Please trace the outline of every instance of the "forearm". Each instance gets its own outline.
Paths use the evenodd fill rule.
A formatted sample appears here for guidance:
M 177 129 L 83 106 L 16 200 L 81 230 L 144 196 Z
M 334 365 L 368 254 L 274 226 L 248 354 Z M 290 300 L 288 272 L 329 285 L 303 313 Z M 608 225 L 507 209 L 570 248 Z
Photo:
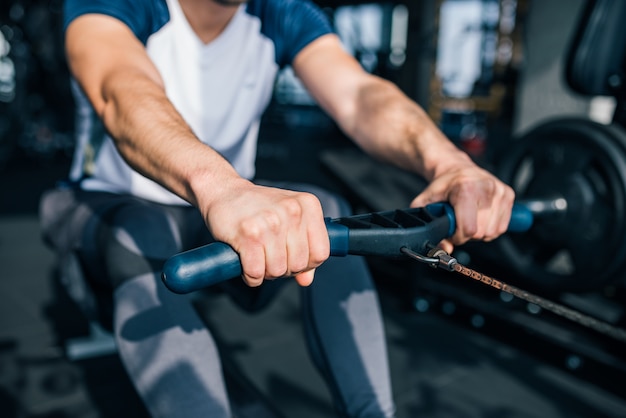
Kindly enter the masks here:
M 128 27 L 116 19 L 104 15 L 88 14 L 78 18 L 69 25 L 66 34 L 66 52 L 70 69 L 113 139 L 121 155 L 132 168 L 193 204 L 207 209 L 214 199 L 219 199 L 220 193 L 226 189 L 232 181 L 243 181 L 226 160 L 208 146 L 200 142 L 167 98 L 161 76 L 147 54 L 145 49 Z
M 228 162 L 212 149 L 198 140 L 189 127 L 166 97 L 163 89 L 150 78 L 141 74 L 120 70 L 106 79 L 102 87 L 102 103 L 98 110 L 106 128 L 113 138 L 121 155 L 135 170 L 157 182 L 196 206 L 200 204 L 207 205 L 220 194 L 220 188 L 226 188 L 231 182 L 242 180 Z
M 353 114 L 342 127 L 365 151 L 377 157 L 419 174 L 430 180 L 454 165 L 471 163 L 470 158 L 447 139 L 421 107 L 414 103 L 393 84 L 384 80 L 374 79 L 370 82 L 364 83 L 357 93 L 356 104 Z
M 312 43 L 297 56 L 293 64 L 297 74 L 320 104 L 338 123 L 344 132 L 365 150 L 376 157 L 422 175 L 430 184 L 410 203 L 414 207 L 421 207 L 433 202 L 448 201 L 453 205 L 457 218 L 457 230 L 452 241 L 460 244 L 470 239 L 493 239 L 505 231 L 509 220 L 514 194 L 512 189 L 473 162 L 468 155 L 457 148 L 437 127 L 425 112 L 390 82 L 366 73 L 354 58 L 345 52 L 335 36 L 326 36 Z

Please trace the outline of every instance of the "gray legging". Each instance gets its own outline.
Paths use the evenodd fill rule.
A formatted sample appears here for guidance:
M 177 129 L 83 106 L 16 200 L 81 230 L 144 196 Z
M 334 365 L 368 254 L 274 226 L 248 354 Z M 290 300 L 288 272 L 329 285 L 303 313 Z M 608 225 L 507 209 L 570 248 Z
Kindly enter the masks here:
M 90 208 L 79 247 L 79 254 L 91 278 L 113 286 L 113 327 L 120 355 L 130 377 L 152 416 L 230 417 L 231 413 L 216 346 L 211 334 L 193 307 L 190 297 L 170 293 L 160 281 L 159 271 L 163 261 L 173 254 L 208 242 L 210 237 L 197 210 L 190 207 L 173 207 L 146 202 L 132 197 L 78 192 L 77 205 Z M 330 258 L 318 268 L 313 285 L 301 289 L 303 322 L 310 355 L 330 387 L 339 415 L 349 417 L 393 417 L 394 410 L 383 327 L 375 288 L 363 259 L 356 257 Z M 289 280 L 268 281 L 258 288 L 250 288 L 235 278 L 222 286 L 239 306 L 249 310 L 260 309 L 268 303 L 281 285 Z M 326 217 L 346 216 L 346 205 L 334 196 L 317 188 L 281 184 L 277 186 L 315 193 L 320 200 Z

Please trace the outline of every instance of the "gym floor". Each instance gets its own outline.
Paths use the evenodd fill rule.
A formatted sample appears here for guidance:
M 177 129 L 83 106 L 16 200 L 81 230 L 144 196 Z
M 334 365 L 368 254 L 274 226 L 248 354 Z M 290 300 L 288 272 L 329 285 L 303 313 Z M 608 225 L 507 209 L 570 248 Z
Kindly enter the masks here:
M 141 417 L 146 415 L 115 354 L 70 362 L 65 351 L 67 340 L 87 335 L 88 327 L 78 311 L 55 282 L 53 254 L 42 244 L 36 212 L 40 193 L 66 174 L 67 160 L 39 162 L 15 159 L 0 176 L 0 264 L 2 275 L 0 282 L 0 409 L 2 417 Z M 413 278 L 392 275 L 389 280 L 377 280 L 387 333 L 391 371 L 399 417 L 538 417 L 626 417 L 626 397 L 616 381 L 602 381 L 602 376 L 591 381 L 576 373 L 576 364 L 566 368 L 566 356 L 550 362 L 540 354 L 543 342 L 529 334 L 530 345 L 540 349 L 527 350 L 485 331 L 477 315 L 448 317 L 436 309 L 415 309 L 406 297 Z M 300 331 L 297 291 L 296 286 L 288 286 L 271 306 L 256 316 L 241 313 L 222 295 L 211 295 L 208 303 L 199 303 L 199 307 L 220 343 L 233 393 L 238 398 L 238 417 L 320 418 L 333 416 L 329 394 L 308 358 Z

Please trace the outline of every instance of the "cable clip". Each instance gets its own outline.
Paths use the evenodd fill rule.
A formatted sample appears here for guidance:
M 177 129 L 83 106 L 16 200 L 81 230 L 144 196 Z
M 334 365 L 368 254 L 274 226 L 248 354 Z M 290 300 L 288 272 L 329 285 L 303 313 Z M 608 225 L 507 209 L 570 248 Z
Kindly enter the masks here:
M 454 271 L 454 265 L 458 263 L 458 261 L 443 250 L 439 248 L 434 248 L 429 251 L 427 257 L 414 251 L 407 247 L 402 247 L 400 251 L 411 258 L 418 261 L 429 265 L 434 268 L 438 267 L 448 271 Z
M 457 259 L 453 257 L 446 252 L 440 248 L 435 247 L 428 252 L 428 257 L 436 258 L 438 260 L 437 267 L 441 268 L 448 271 L 454 271 L 454 266 L 458 263 Z

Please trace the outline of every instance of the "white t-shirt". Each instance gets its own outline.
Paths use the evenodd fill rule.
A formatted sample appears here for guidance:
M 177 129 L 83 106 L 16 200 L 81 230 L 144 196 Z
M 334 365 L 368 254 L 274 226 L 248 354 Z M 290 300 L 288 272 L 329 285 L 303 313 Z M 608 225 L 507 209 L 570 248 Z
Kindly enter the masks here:
M 117 18 L 124 22 L 146 46 L 147 52 L 159 71 L 165 83 L 166 94 L 200 140 L 209 145 L 225 157 L 243 178 L 252 178 L 255 173 L 256 144 L 261 115 L 271 100 L 274 82 L 279 69 L 290 64 L 297 53 L 310 42 L 332 30 L 323 13 L 306 0 L 253 0 L 239 7 L 234 17 L 219 37 L 208 44 L 203 44 L 191 28 L 177 0 L 67 0 L 65 6 L 65 25 L 84 13 L 103 13 Z M 183 200 L 156 183 L 133 170 L 119 154 L 112 139 L 107 135 L 82 91 L 74 84 L 77 108 L 77 146 L 70 174 L 72 180 L 79 181 L 83 189 L 126 193 L 160 203 L 171 204 L 187 204 Z

